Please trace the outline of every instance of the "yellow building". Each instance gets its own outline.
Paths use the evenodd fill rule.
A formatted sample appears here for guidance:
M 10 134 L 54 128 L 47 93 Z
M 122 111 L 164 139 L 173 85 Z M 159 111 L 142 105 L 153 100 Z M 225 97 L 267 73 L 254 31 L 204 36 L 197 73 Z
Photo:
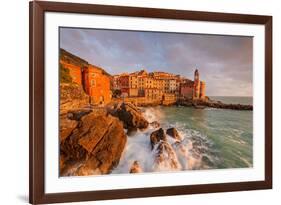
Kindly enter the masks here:
M 129 96 L 132 97 L 137 97 L 139 94 L 138 89 L 136 88 L 129 88 Z
M 138 88 L 138 79 L 137 75 L 129 75 L 129 87 L 132 88 Z

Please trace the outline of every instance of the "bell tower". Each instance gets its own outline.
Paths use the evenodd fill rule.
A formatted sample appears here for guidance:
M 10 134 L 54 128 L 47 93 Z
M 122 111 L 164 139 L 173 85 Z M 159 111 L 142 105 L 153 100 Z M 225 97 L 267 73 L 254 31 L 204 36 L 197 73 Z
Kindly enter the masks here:
M 194 82 L 197 81 L 199 81 L 199 72 L 197 68 L 194 73 Z
M 194 73 L 194 79 L 193 94 L 193 99 L 197 99 L 200 98 L 200 85 L 199 72 L 197 68 Z

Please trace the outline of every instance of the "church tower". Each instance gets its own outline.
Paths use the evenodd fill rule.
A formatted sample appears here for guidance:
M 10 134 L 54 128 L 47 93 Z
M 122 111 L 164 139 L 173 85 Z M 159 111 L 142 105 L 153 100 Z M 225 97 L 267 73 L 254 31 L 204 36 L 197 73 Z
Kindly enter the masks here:
M 197 68 L 194 73 L 194 79 L 193 94 L 193 99 L 199 99 L 200 97 L 200 85 L 199 72 Z

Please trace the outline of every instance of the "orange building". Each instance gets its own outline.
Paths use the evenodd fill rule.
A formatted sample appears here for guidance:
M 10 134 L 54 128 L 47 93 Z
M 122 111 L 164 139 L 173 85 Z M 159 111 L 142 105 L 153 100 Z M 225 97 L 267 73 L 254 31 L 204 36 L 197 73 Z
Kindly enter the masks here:
M 82 73 L 83 83 L 83 87 L 86 93 L 90 96 L 91 96 L 91 102 L 92 104 L 101 105 L 109 103 L 111 100 L 110 82 L 110 78 L 106 75 L 103 73 L 101 69 L 92 65 L 87 66 L 89 67 L 84 67 Z
M 73 82 L 79 85 L 82 85 L 82 83 L 81 68 L 79 66 L 65 62 L 65 61 L 60 60 L 60 63 L 63 67 L 68 69 Z
M 183 83 L 180 85 L 180 95 L 183 97 L 188 98 L 192 98 L 193 92 L 194 87 L 193 89 L 193 87 L 194 85 L 192 81 L 191 82 Z

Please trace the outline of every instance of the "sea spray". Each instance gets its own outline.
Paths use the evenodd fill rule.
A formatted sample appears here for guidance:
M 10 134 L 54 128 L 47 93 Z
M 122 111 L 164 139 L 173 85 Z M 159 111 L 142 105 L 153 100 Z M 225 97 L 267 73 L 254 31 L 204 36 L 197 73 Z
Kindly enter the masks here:
M 181 170 L 182 168 L 181 164 L 179 163 L 178 158 L 172 146 L 168 142 L 164 141 L 160 141 L 159 143 L 155 145 L 153 150 L 154 156 L 153 172 L 154 171 L 172 171 Z
M 168 135 L 167 136 L 167 143 L 163 148 L 160 162 L 159 160 L 159 145 L 164 142 L 159 142 L 151 151 L 150 134 L 157 129 L 150 125 L 147 130 L 141 131 L 139 130 L 129 136 L 124 150 L 118 166 L 111 172 L 114 174 L 125 173 L 129 173 L 131 167 L 136 160 L 138 162 L 143 172 L 175 171 L 182 170 L 189 170 L 207 168 L 209 169 L 215 159 L 209 150 L 212 144 L 207 138 L 198 131 L 186 128 L 186 124 L 178 122 L 170 123 L 166 121 L 165 116 L 160 107 L 155 107 L 151 108 L 142 108 L 143 115 L 150 123 L 156 121 L 160 122 L 160 126 L 165 130 L 171 127 L 173 127 L 177 129 L 181 137 L 181 141 L 176 140 Z M 169 148 L 170 145 L 172 149 Z
M 120 161 L 118 166 L 114 169 L 112 173 L 114 174 L 121 173 L 129 173 L 129 171 L 134 162 L 134 161 L 138 161 L 139 164 L 143 171 L 144 172 L 150 172 L 154 171 L 152 170 L 154 154 L 151 150 L 151 146 L 149 138 L 150 134 L 153 131 L 150 129 L 148 129 L 144 131 L 137 131 L 133 136 L 129 136 L 124 150 Z
M 164 115 L 164 114 L 161 109 L 160 106 L 155 106 L 157 107 L 150 107 L 144 108 L 142 109 L 142 113 L 146 120 L 150 123 L 156 121 L 162 121 L 165 116 Z

